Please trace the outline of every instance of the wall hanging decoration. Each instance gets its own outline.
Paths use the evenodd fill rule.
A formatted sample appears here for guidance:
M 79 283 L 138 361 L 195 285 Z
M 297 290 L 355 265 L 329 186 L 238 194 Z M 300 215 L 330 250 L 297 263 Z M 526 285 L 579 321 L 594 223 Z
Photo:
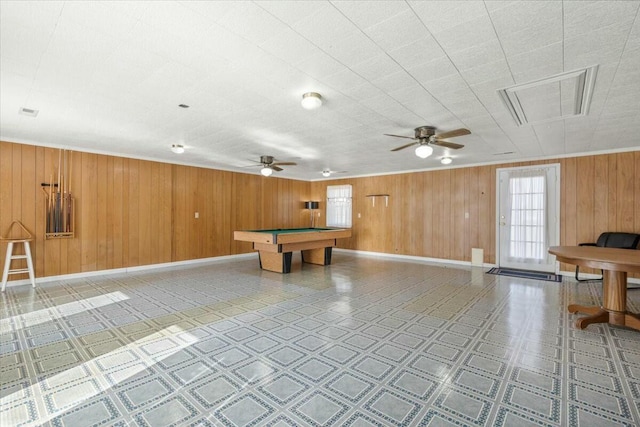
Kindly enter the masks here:
M 72 195 L 71 181 L 70 177 L 72 172 L 72 151 L 60 149 L 58 155 L 58 164 L 54 168 L 54 173 L 51 174 L 49 182 L 40 184 L 46 196 L 46 216 L 45 239 L 58 238 L 73 238 L 75 229 L 74 224 L 74 199 Z

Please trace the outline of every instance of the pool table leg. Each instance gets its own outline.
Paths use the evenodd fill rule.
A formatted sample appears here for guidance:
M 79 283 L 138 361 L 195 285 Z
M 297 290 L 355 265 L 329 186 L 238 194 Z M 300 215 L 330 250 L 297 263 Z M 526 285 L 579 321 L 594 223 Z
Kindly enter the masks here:
M 332 247 L 326 247 L 324 248 L 320 248 L 304 250 L 301 251 L 302 255 L 302 262 L 320 265 L 330 265 L 331 261 Z
M 262 269 L 279 273 L 290 273 L 291 269 L 292 257 L 292 252 L 276 253 L 273 252 L 259 251 L 260 266 Z

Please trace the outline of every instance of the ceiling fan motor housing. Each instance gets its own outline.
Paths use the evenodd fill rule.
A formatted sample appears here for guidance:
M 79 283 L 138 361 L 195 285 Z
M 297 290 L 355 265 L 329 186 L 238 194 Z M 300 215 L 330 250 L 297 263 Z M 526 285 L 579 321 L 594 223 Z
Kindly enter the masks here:
M 268 156 L 264 155 L 260 157 L 260 162 L 263 164 L 267 165 L 273 163 L 274 159 L 273 156 Z
M 415 139 L 429 139 L 430 137 L 435 135 L 435 132 L 436 128 L 431 126 L 422 126 L 414 129 L 415 133 Z

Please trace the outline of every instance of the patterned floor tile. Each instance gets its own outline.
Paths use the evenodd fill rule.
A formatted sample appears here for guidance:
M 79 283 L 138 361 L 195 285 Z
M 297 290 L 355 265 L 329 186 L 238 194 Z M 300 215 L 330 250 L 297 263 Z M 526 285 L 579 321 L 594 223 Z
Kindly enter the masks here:
M 225 425 L 230 426 L 245 426 L 249 427 L 258 425 L 264 419 L 276 411 L 274 408 L 251 393 L 235 399 L 227 403 L 215 412 L 215 417 Z
M 570 303 L 600 304 L 602 287 L 578 285 L 571 277 L 559 284 L 484 274 L 482 269 L 466 267 L 444 268 L 423 263 L 354 256 L 340 251 L 331 266 L 302 268 L 301 260 L 289 275 L 259 271 L 253 259 L 229 260 L 195 266 L 123 273 L 39 284 L 35 290 L 28 286 L 9 287 L 0 297 L 0 425 L 20 425 L 199 426 L 244 425 L 293 426 L 322 425 L 371 426 L 577 426 L 640 425 L 640 339 L 637 331 L 598 323 L 578 331 L 565 307 Z M 640 307 L 640 293 L 628 292 L 629 307 Z
M 309 423 L 314 426 L 325 426 L 333 424 L 343 415 L 347 412 L 348 406 L 336 399 L 323 392 L 316 391 L 292 407 L 292 412 L 296 414 Z

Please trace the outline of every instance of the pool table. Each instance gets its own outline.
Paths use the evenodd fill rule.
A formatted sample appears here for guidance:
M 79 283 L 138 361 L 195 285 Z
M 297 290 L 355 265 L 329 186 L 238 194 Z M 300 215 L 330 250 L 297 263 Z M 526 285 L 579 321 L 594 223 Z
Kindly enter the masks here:
M 294 229 L 278 229 L 234 231 L 234 240 L 252 242 L 254 250 L 259 251 L 260 265 L 262 269 L 280 273 L 290 273 L 292 252 L 298 250 L 302 251 L 302 262 L 321 265 L 330 265 L 331 259 L 332 247 L 336 246 L 336 239 L 351 237 L 351 229 L 325 228 L 296 228 Z

